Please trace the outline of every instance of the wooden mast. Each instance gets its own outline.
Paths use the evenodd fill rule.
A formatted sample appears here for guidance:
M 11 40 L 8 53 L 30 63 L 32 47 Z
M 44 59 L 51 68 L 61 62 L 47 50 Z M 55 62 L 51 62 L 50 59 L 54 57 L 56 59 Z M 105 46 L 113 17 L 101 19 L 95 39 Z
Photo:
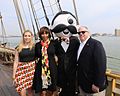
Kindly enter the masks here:
M 6 37 L 6 33 L 5 29 L 2 19 L 1 11 L 0 13 L 0 16 L 1 28 L 3 41 L 2 42 L 4 45 Z
M 73 5 L 75 13 L 75 14 L 77 21 L 77 25 L 79 25 L 79 21 L 77 11 L 76 7 L 75 0 L 73 0 Z

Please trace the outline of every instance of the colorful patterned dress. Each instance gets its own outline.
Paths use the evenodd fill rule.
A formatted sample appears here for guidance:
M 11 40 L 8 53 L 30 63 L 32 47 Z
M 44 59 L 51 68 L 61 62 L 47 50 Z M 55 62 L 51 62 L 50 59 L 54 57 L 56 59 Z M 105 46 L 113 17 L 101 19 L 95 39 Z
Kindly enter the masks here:
M 34 74 L 35 68 L 35 51 L 34 47 L 31 51 L 29 48 L 23 48 L 21 52 L 19 54 L 19 60 L 15 76 L 15 81 L 14 79 L 15 85 L 15 89 L 16 87 L 17 92 L 21 92 L 23 89 L 27 89 L 32 87 Z

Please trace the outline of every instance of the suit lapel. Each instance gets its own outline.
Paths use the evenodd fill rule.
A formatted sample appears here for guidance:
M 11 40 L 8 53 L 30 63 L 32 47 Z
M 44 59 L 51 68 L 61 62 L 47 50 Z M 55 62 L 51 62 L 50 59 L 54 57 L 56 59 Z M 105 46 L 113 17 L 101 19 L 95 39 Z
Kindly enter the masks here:
M 88 49 L 89 46 L 90 48 L 90 39 L 91 39 L 90 37 L 84 46 L 79 56 L 78 62 L 80 58 L 80 57 L 86 53 Z

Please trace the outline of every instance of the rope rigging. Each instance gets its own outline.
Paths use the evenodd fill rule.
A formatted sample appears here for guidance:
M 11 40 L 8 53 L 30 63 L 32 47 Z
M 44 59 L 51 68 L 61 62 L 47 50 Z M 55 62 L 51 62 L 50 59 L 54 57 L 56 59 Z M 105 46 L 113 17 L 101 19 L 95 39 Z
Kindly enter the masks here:
M 35 30 L 34 21 L 33 23 L 32 15 L 30 10 L 30 6 L 28 0 L 27 1 L 27 3 L 30 15 L 31 24 L 33 29 L 35 40 L 36 41 L 37 40 L 37 36 Z
M 23 4 L 21 1 L 21 0 L 20 1 L 21 7 L 23 11 L 25 18 L 25 19 L 28 29 L 30 29 L 29 24 L 27 18 L 26 13 L 24 9 Z

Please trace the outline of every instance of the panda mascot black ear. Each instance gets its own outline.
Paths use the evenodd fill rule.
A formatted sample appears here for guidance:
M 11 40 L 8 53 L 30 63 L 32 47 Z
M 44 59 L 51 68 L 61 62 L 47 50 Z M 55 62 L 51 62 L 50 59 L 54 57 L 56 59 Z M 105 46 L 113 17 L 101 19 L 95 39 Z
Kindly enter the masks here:
M 54 17 L 51 24 L 52 28 L 51 26 L 51 31 L 55 33 L 58 33 L 66 29 L 67 29 L 73 34 L 77 34 L 77 28 L 76 30 L 77 21 L 76 17 L 71 13 L 67 11 L 61 11 L 57 13 Z

